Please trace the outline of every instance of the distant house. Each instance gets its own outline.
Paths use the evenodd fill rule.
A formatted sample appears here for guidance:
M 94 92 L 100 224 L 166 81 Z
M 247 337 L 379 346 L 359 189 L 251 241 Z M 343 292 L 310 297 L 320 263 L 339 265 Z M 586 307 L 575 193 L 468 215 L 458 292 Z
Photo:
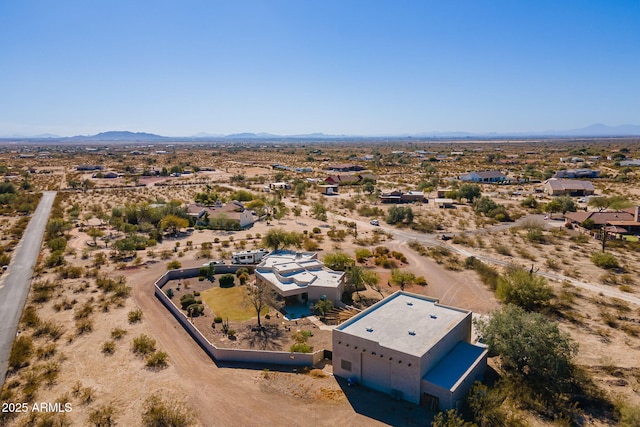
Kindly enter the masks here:
M 482 183 L 493 183 L 502 182 L 506 180 L 507 178 L 502 172 L 494 170 L 487 171 L 471 172 L 460 176 L 460 180 L 463 181 Z
M 328 195 L 334 195 L 338 194 L 338 185 L 336 184 L 328 184 L 324 185 L 318 185 L 321 194 Z
M 103 166 L 98 165 L 82 164 L 80 166 L 79 164 L 76 168 L 77 171 L 86 171 L 103 170 Z
M 324 183 L 331 185 L 356 185 L 366 181 L 376 182 L 376 176 L 370 173 L 362 173 L 360 174 L 343 174 L 331 175 L 324 179 Z
M 110 179 L 114 179 L 119 177 L 119 174 L 115 172 L 111 171 L 107 172 L 106 171 L 103 175 L 103 178 Z
M 624 160 L 620 161 L 620 166 L 628 166 L 635 167 L 640 166 L 640 160 L 635 159 L 633 160 Z
M 348 172 L 361 171 L 366 169 L 365 167 L 355 164 L 336 164 L 334 165 L 330 165 L 326 167 L 326 170 L 329 170 L 337 172 Z
M 237 201 L 234 201 L 223 205 L 220 201 L 214 206 L 204 206 L 198 203 L 188 204 L 187 209 L 188 215 L 194 218 L 197 226 L 205 227 L 215 229 L 234 230 L 247 228 L 252 225 L 255 221 L 253 214 L 248 210 L 244 208 L 243 204 Z
M 565 195 L 574 196 L 585 196 L 594 194 L 595 189 L 592 183 L 588 181 L 565 179 L 552 178 L 547 180 L 544 185 L 545 190 L 549 195 L 556 196 L 561 196 Z
M 585 221 L 590 220 L 593 224 L 593 229 L 600 230 L 604 225 L 608 232 L 619 235 L 632 234 L 640 234 L 640 206 L 637 206 L 616 211 L 592 212 L 569 212 L 564 215 L 566 221 L 576 226 L 581 226 Z
M 403 203 L 422 202 L 427 201 L 425 197 L 424 192 L 418 191 L 413 191 L 405 192 L 397 190 L 391 192 L 383 193 L 378 197 L 382 203 Z
M 571 169 L 561 170 L 557 172 L 554 176 L 554 178 L 596 178 L 600 175 L 600 171 L 584 168 L 578 169 Z

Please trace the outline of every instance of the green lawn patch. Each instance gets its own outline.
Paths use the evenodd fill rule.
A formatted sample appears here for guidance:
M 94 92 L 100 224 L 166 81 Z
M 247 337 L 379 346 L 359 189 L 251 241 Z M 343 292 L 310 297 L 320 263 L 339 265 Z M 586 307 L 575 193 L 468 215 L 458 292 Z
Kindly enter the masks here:
M 249 304 L 245 303 L 245 297 L 246 291 L 244 287 L 235 286 L 230 288 L 223 288 L 217 287 L 209 289 L 201 293 L 201 297 L 204 303 L 213 311 L 216 316 L 220 316 L 226 320 L 240 322 L 248 320 L 256 317 L 256 310 Z M 263 310 L 263 314 L 267 314 L 269 310 Z

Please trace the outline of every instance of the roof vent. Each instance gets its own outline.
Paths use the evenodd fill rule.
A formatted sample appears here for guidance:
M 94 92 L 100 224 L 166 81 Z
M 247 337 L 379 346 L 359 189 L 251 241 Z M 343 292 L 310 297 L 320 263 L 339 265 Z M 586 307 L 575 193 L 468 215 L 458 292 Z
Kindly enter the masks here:
M 366 331 L 369 332 L 373 332 L 373 328 L 366 328 Z
M 416 334 L 416 332 L 414 331 L 408 331 L 409 335 L 415 336 Z
M 437 319 L 437 316 L 434 314 L 430 314 L 430 318 L 435 319 Z
M 408 301 L 405 303 L 409 306 L 413 306 L 413 302 L 409 301 Z

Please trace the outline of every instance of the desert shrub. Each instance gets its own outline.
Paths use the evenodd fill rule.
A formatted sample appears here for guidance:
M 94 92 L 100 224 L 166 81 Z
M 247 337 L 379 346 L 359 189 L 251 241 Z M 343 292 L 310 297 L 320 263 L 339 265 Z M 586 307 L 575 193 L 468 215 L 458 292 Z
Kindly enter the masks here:
M 236 271 L 235 275 L 237 276 L 235 277 L 240 277 L 240 275 L 245 274 L 249 274 L 249 269 L 245 267 L 242 267 L 237 270 Z
M 193 317 L 197 317 L 203 314 L 204 312 L 204 308 L 203 304 L 198 303 L 194 303 L 194 304 L 189 305 L 186 310 L 189 316 Z
M 392 269 L 397 268 L 397 264 L 395 260 L 390 258 L 385 257 L 381 257 L 379 265 L 386 269 Z
M 28 305 L 23 312 L 21 322 L 27 327 L 34 327 L 38 325 L 41 321 L 39 317 L 36 312 L 36 308 L 32 305 Z
M 306 251 L 309 251 L 314 252 L 319 250 L 320 248 L 318 241 L 310 238 L 305 238 L 302 243 L 303 247 Z
M 141 309 L 137 309 L 135 310 L 131 310 L 128 314 L 128 320 L 130 324 L 136 323 L 142 320 L 143 313 Z
M 497 296 L 504 304 L 514 304 L 528 311 L 538 310 L 548 305 L 553 295 L 552 290 L 547 281 L 544 277 L 533 274 L 523 269 L 516 268 L 512 268 L 504 275 L 498 279 L 496 291 Z
M 113 328 L 111 332 L 111 337 L 116 340 L 120 339 L 124 337 L 125 334 L 126 336 L 127 331 L 121 328 Z
M 50 361 L 43 366 L 41 374 L 42 378 L 46 381 L 47 385 L 53 385 L 59 375 L 60 367 L 58 363 L 53 361 Z
M 64 331 L 61 325 L 57 324 L 52 321 L 43 321 L 35 328 L 33 336 L 35 337 L 48 336 L 54 341 L 58 340 L 62 336 Z
M 66 238 L 62 237 L 56 237 L 58 238 L 54 238 L 47 240 L 46 244 L 52 252 L 59 251 L 64 251 L 67 246 L 67 242 Z
M 83 271 L 84 273 L 84 268 L 79 266 L 68 266 L 60 269 L 59 276 L 62 279 L 69 279 L 78 278 L 82 277 Z
M 80 335 L 93 331 L 93 322 L 91 319 L 87 318 L 83 318 L 76 321 L 76 331 L 77 335 Z
M 576 243 L 581 244 L 588 243 L 590 240 L 589 236 L 580 233 L 570 237 L 570 240 Z
M 134 338 L 132 346 L 132 352 L 137 355 L 146 355 L 151 353 L 155 351 L 156 340 L 142 333 L 139 337 Z
M 305 342 L 297 342 L 290 347 L 290 352 L 305 353 L 311 353 L 314 349 Z
M 532 229 L 527 232 L 527 239 L 532 242 L 537 243 L 542 243 L 542 244 L 546 243 L 546 239 L 541 229 Z
M 364 248 L 359 248 L 355 250 L 356 261 L 359 263 L 362 263 L 366 261 L 372 255 L 370 251 L 368 249 Z
M 62 265 L 66 262 L 65 261 L 64 255 L 62 251 L 53 251 L 45 261 L 45 265 L 47 268 L 51 268 Z
M 218 323 L 222 323 L 223 320 L 221 316 L 218 316 L 214 317 L 214 322 L 220 324 Z
M 225 288 L 229 288 L 234 286 L 235 277 L 232 273 L 228 273 L 219 277 L 219 281 L 220 287 Z
M 110 404 L 108 405 L 104 405 L 97 408 L 93 409 L 89 412 L 88 423 L 93 426 L 98 427 L 102 427 L 115 426 L 116 424 L 115 408 Z
M 148 355 L 146 359 L 146 366 L 151 369 L 157 370 L 162 369 L 168 366 L 167 359 L 168 361 L 168 353 L 161 351 L 157 351 Z
M 83 318 L 88 318 L 93 311 L 93 304 L 89 301 L 88 301 L 81 307 L 76 309 L 74 313 L 74 320 L 85 319 Z
M 506 256 L 512 256 L 511 250 L 506 246 L 501 244 L 497 244 L 493 246 L 495 247 L 494 248 L 497 253 Z
M 591 261 L 597 266 L 604 269 L 612 269 L 620 267 L 619 263 L 617 259 L 614 255 L 608 253 L 594 252 L 591 256 Z
M 102 353 L 107 354 L 113 354 L 115 351 L 115 343 L 113 340 L 109 340 L 109 341 L 104 342 L 102 346 Z
M 24 335 L 20 335 L 14 342 L 10 352 L 8 363 L 11 369 L 16 370 L 28 365 L 31 355 L 33 351 L 33 341 L 31 337 Z
M 167 270 L 169 270 L 180 269 L 182 265 L 179 260 L 173 260 L 167 263 Z
M 54 343 L 49 343 L 37 349 L 36 352 L 38 359 L 42 359 L 46 360 L 49 359 L 55 355 L 57 348 L 56 344 Z
M 156 395 L 153 395 L 145 401 L 142 417 L 142 427 L 149 427 L 170 426 L 175 427 L 186 427 L 194 425 L 196 421 L 192 410 L 181 403 L 173 401 L 166 402 Z

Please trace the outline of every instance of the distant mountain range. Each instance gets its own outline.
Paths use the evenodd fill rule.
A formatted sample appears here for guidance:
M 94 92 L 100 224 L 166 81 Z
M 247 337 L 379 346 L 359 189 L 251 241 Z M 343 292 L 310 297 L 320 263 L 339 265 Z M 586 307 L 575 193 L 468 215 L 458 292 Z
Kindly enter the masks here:
M 321 133 L 315 133 L 292 135 L 278 135 L 266 133 L 238 133 L 225 135 L 219 134 L 200 133 L 186 137 L 168 137 L 149 133 L 124 131 L 109 131 L 87 136 L 60 137 L 52 134 L 44 134 L 30 137 L 14 135 L 1 139 L 39 140 L 44 139 L 51 141 L 68 142 L 154 142 L 185 141 L 256 140 L 285 139 L 295 139 L 312 140 L 335 139 L 393 138 L 466 139 L 519 138 L 537 137 L 542 138 L 565 137 L 619 137 L 640 136 L 640 126 L 627 124 L 618 126 L 609 126 L 602 124 L 594 124 L 584 128 L 559 131 L 529 132 L 480 133 L 466 132 L 426 132 L 413 134 L 369 136 L 353 135 L 332 135 Z

